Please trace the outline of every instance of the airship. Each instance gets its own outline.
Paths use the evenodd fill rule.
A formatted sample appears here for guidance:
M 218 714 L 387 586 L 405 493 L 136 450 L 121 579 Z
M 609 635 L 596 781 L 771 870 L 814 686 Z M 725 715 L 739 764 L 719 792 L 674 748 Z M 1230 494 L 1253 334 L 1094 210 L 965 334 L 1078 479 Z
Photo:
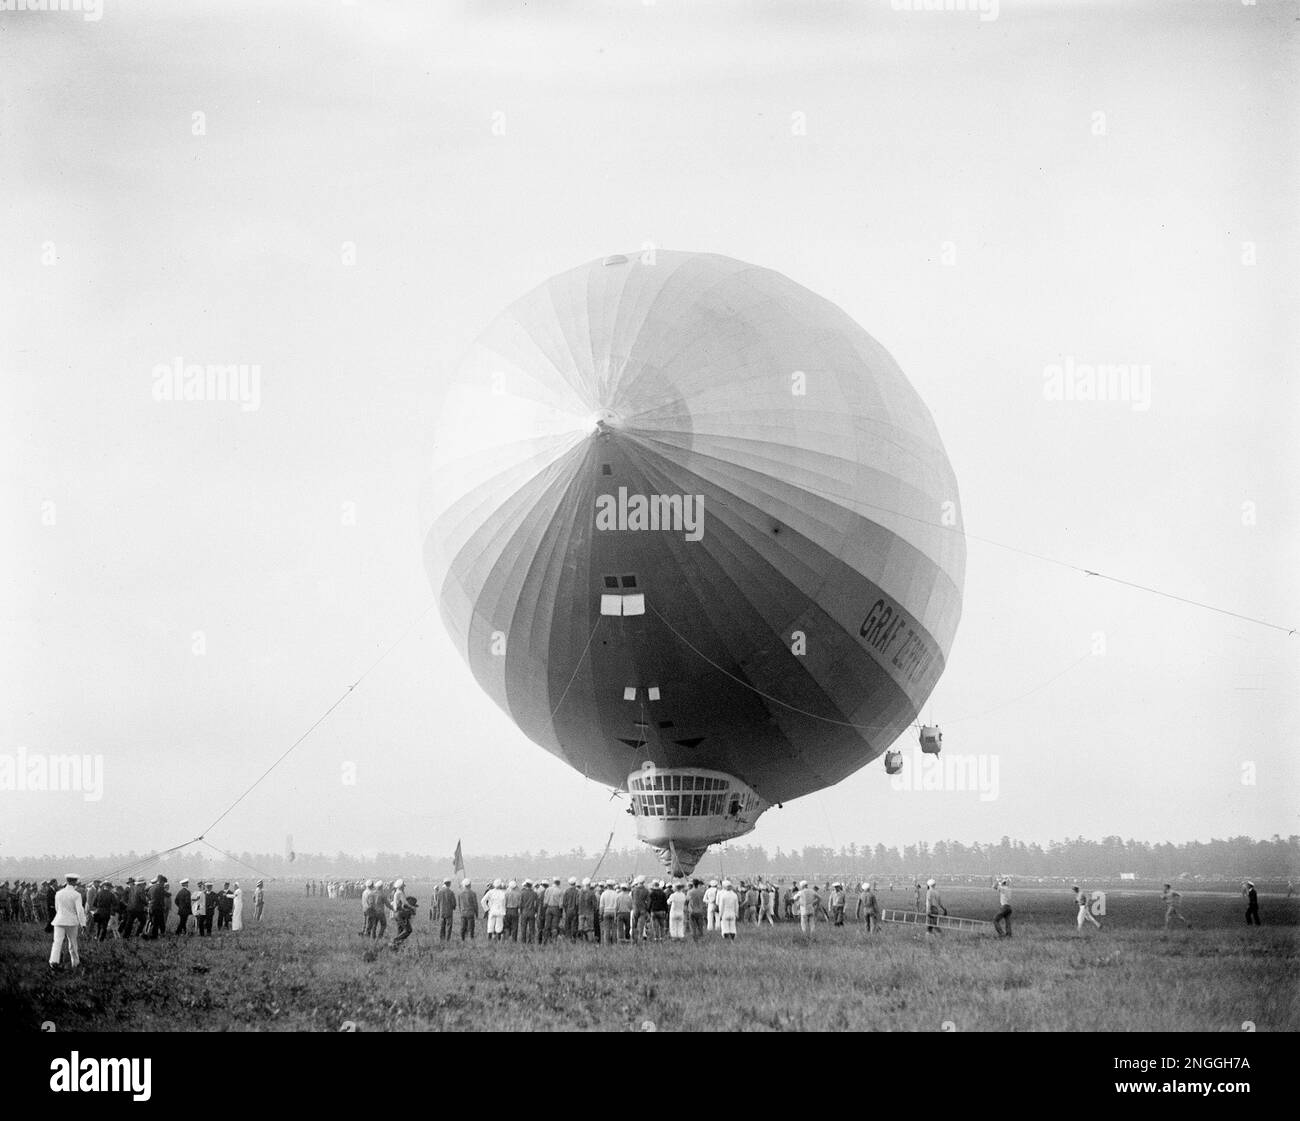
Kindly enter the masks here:
M 932 416 L 889 353 L 839 307 L 777 272 L 715 254 L 659 250 L 599 258 L 547 280 L 501 312 L 472 344 L 450 381 L 435 437 L 424 559 L 445 626 L 480 686 L 526 737 L 580 773 L 627 795 L 639 838 L 656 849 L 671 875 L 689 875 L 710 845 L 749 833 L 766 810 L 836 784 L 885 752 L 914 723 L 944 670 L 961 612 L 965 551 L 957 483 Z

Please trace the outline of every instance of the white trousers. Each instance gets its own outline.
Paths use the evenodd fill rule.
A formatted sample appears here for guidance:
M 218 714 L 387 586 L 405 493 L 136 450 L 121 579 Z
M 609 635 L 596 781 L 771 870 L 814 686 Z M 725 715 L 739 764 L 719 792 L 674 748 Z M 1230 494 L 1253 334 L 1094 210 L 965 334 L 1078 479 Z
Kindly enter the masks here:
M 79 927 L 75 926 L 54 926 L 54 931 L 52 948 L 49 960 L 51 964 L 56 965 L 61 961 L 63 947 L 66 940 L 72 967 L 77 967 L 80 960 L 78 942 Z

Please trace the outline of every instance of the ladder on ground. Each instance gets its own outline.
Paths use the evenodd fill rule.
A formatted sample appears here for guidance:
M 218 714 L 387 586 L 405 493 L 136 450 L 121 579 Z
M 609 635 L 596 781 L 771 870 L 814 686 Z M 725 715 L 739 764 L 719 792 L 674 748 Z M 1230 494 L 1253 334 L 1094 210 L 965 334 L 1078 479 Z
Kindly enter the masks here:
M 922 912 L 886 909 L 882 911 L 881 918 L 883 922 L 917 926 L 934 925 L 942 929 L 981 933 L 994 925 L 990 921 L 942 915 L 930 916 Z

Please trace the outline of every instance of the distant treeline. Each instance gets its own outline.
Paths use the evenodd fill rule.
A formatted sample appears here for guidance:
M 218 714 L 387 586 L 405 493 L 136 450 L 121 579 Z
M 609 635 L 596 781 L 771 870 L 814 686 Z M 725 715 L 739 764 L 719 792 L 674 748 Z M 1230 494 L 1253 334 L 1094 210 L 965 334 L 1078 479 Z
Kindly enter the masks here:
M 823 845 L 770 853 L 761 846 L 732 844 L 708 852 L 698 870 L 701 874 L 867 876 L 934 874 L 947 876 L 1009 874 L 1022 877 L 1116 877 L 1128 872 L 1143 880 L 1168 879 L 1183 875 L 1214 879 L 1242 877 L 1288 879 L 1300 874 L 1300 836 L 1274 837 L 1265 841 L 1243 836 L 1220 840 L 1154 844 L 1111 836 L 1098 841 L 1080 837 L 1041 844 L 1003 838 L 998 843 L 922 842 L 900 848 L 851 844 L 837 850 Z M 402 875 L 415 880 L 436 880 L 452 874 L 452 854 L 377 853 L 373 858 L 348 854 L 299 854 L 231 853 L 239 861 L 190 849 L 148 862 L 149 854 L 129 853 L 98 857 L 54 856 L 0 858 L 0 879 L 42 877 L 72 870 L 90 876 L 164 873 L 174 880 L 178 877 L 320 879 Z M 479 879 L 499 876 L 581 876 L 592 875 L 602 854 L 578 848 L 564 853 L 541 851 L 504 855 L 476 854 L 470 838 L 463 838 L 467 875 Z M 661 867 L 651 850 L 641 846 L 611 850 L 600 864 L 601 876 L 655 875 Z

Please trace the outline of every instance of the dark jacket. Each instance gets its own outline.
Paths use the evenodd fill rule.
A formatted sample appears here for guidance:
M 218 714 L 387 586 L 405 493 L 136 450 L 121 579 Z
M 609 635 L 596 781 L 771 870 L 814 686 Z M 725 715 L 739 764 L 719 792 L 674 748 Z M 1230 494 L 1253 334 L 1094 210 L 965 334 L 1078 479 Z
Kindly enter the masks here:
M 192 910 L 192 899 L 190 890 L 186 887 L 182 887 L 177 891 L 174 901 L 178 915 L 185 916 L 189 916 Z

